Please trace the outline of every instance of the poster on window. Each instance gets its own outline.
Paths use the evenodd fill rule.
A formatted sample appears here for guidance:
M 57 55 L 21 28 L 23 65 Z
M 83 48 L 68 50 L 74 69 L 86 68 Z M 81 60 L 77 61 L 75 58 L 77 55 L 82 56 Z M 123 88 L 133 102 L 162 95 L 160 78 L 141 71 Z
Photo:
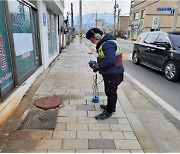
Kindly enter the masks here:
M 16 56 L 18 56 L 24 54 L 29 51 L 32 51 L 33 49 L 32 33 L 15 33 L 13 34 L 14 44 Z
M 11 60 L 11 56 L 9 47 L 8 34 L 7 36 L 6 22 L 4 14 L 4 7 L 3 9 L 2 1 L 0 1 L 0 89 L 3 90 L 7 87 L 13 82 L 12 65 Z

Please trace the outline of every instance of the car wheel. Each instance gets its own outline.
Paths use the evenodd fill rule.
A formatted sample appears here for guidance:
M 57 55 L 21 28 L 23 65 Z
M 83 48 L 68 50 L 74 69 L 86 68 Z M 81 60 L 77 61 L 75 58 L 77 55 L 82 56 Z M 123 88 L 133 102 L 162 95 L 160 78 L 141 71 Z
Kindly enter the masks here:
M 138 52 L 135 52 L 133 55 L 132 59 L 134 64 L 139 64 L 139 57 Z
M 176 81 L 178 79 L 179 75 L 179 73 L 176 65 L 175 62 L 171 61 L 170 61 L 166 63 L 164 69 L 164 75 L 167 80 L 172 81 Z

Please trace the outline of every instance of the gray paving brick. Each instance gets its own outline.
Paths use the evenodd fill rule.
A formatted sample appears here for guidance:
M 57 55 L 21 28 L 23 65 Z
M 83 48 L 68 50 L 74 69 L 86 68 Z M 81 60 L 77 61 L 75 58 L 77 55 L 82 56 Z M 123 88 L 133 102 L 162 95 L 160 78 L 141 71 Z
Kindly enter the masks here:
M 85 92 L 85 96 L 93 96 L 93 92 Z
M 77 123 L 77 117 L 58 117 L 57 119 L 57 123 Z
M 119 111 L 118 112 L 117 108 L 115 113 L 113 113 L 112 117 L 122 118 L 126 118 L 126 117 L 124 113 L 125 112 Z
M 88 111 L 88 117 L 92 117 L 93 118 L 97 115 L 101 113 L 98 111 Z
M 77 138 L 81 138 L 92 139 L 100 139 L 101 138 L 100 133 L 99 131 L 77 131 Z
M 83 104 L 81 105 L 77 105 L 77 110 L 81 110 L 90 111 L 95 111 L 95 106 L 93 105 L 89 105 Z
M 76 131 L 54 131 L 53 134 L 52 138 L 55 139 L 61 139 L 72 138 L 76 138 Z
M 124 135 L 126 139 L 137 139 L 134 133 L 132 132 L 123 132 Z
M 104 149 L 104 151 L 103 149 L 104 153 L 130 153 L 130 150 L 123 150 L 109 149 Z
M 61 149 L 62 145 L 62 140 L 56 140 L 48 139 L 44 139 L 42 140 L 38 140 L 35 147 L 35 150 L 52 149 Z
M 69 150 L 73 149 L 71 150 L 76 149 L 88 149 L 88 139 L 65 139 L 64 138 L 63 143 L 62 149 L 71 149 Z
M 66 105 L 59 110 L 61 110 L 74 111 L 76 110 L 76 105 L 72 104 L 74 105 Z
M 127 119 L 128 118 L 117 118 L 119 123 L 120 124 L 124 124 L 129 125 L 129 123 Z
M 117 149 L 122 149 L 137 150 L 142 150 L 141 146 L 140 146 L 138 141 L 136 140 L 114 140 L 116 148 Z
M 84 99 L 79 99 L 77 100 L 70 100 L 70 105 L 77 105 L 86 104 L 86 100 Z
M 111 124 L 110 127 L 112 131 L 127 131 L 125 132 L 130 131 L 132 132 L 132 129 L 130 125 L 114 124 Z
M 69 113 L 69 117 L 87 117 L 87 111 L 72 111 L 70 112 Z
M 113 140 L 109 139 L 89 139 L 89 149 L 115 149 L 115 145 Z
M 69 111 L 67 110 L 59 110 L 58 112 L 58 116 L 61 117 L 68 117 L 69 113 Z
M 101 134 L 102 139 L 125 139 L 125 138 L 122 132 L 118 132 L 106 131 L 102 131 L 100 132 Z
M 88 130 L 88 125 L 87 124 L 73 123 L 68 123 L 66 129 L 67 130 Z
M 99 124 L 118 124 L 118 122 L 117 118 L 111 117 L 110 118 L 103 120 L 97 120 Z
M 101 149 L 90 149 L 86 150 L 76 150 L 76 153 L 103 153 L 103 150 Z
M 64 123 L 57 123 L 55 128 L 56 132 L 58 130 L 66 130 L 66 125 L 68 124 Z
M 144 153 L 143 150 L 130 150 L 131 153 Z M 151 152 L 149 152 L 149 153 L 157 153 L 157 151 L 156 152 L 154 151 L 154 152 L 151 151 Z M 148 153 L 148 152 L 147 153 Z
M 97 122 L 98 121 L 94 118 L 88 117 L 78 117 L 78 123 L 84 123 L 91 124 L 89 123 L 96 124 Z
M 110 127 L 109 124 L 89 124 L 89 130 L 94 130 L 101 131 L 105 130 L 103 131 L 110 131 Z

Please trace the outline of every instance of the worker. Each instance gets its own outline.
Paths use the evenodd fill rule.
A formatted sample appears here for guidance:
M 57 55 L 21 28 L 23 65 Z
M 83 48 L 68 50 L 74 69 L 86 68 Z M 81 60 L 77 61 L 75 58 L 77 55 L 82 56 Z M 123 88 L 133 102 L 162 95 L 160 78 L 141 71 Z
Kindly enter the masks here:
M 100 29 L 96 28 L 91 28 L 86 34 L 86 38 L 92 42 L 94 44 L 96 44 L 96 48 L 98 55 L 97 59 L 97 63 L 90 67 L 93 69 L 94 72 L 100 71 L 99 72 L 102 76 L 104 81 L 105 93 L 107 97 L 107 105 L 105 105 L 101 104 L 100 106 L 104 111 L 100 114 L 94 117 L 98 120 L 103 120 L 108 118 L 112 116 L 112 113 L 116 111 L 117 96 L 117 92 L 118 86 L 123 81 L 123 77 L 124 69 L 122 62 L 122 54 L 120 46 L 116 39 L 116 37 L 112 34 L 103 34 L 103 33 Z

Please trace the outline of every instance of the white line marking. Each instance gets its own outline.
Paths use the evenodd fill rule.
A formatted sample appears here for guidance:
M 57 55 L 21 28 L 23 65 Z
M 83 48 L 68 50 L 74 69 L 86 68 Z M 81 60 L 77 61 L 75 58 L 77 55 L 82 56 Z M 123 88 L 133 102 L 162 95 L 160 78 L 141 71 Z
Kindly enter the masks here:
M 139 87 L 152 97 L 156 102 L 164 108 L 172 115 L 180 121 L 180 113 L 166 102 L 153 92 L 149 89 L 146 87 L 141 83 L 134 78 L 130 75 L 128 73 L 124 72 L 124 74 L 127 78 L 133 82 Z

